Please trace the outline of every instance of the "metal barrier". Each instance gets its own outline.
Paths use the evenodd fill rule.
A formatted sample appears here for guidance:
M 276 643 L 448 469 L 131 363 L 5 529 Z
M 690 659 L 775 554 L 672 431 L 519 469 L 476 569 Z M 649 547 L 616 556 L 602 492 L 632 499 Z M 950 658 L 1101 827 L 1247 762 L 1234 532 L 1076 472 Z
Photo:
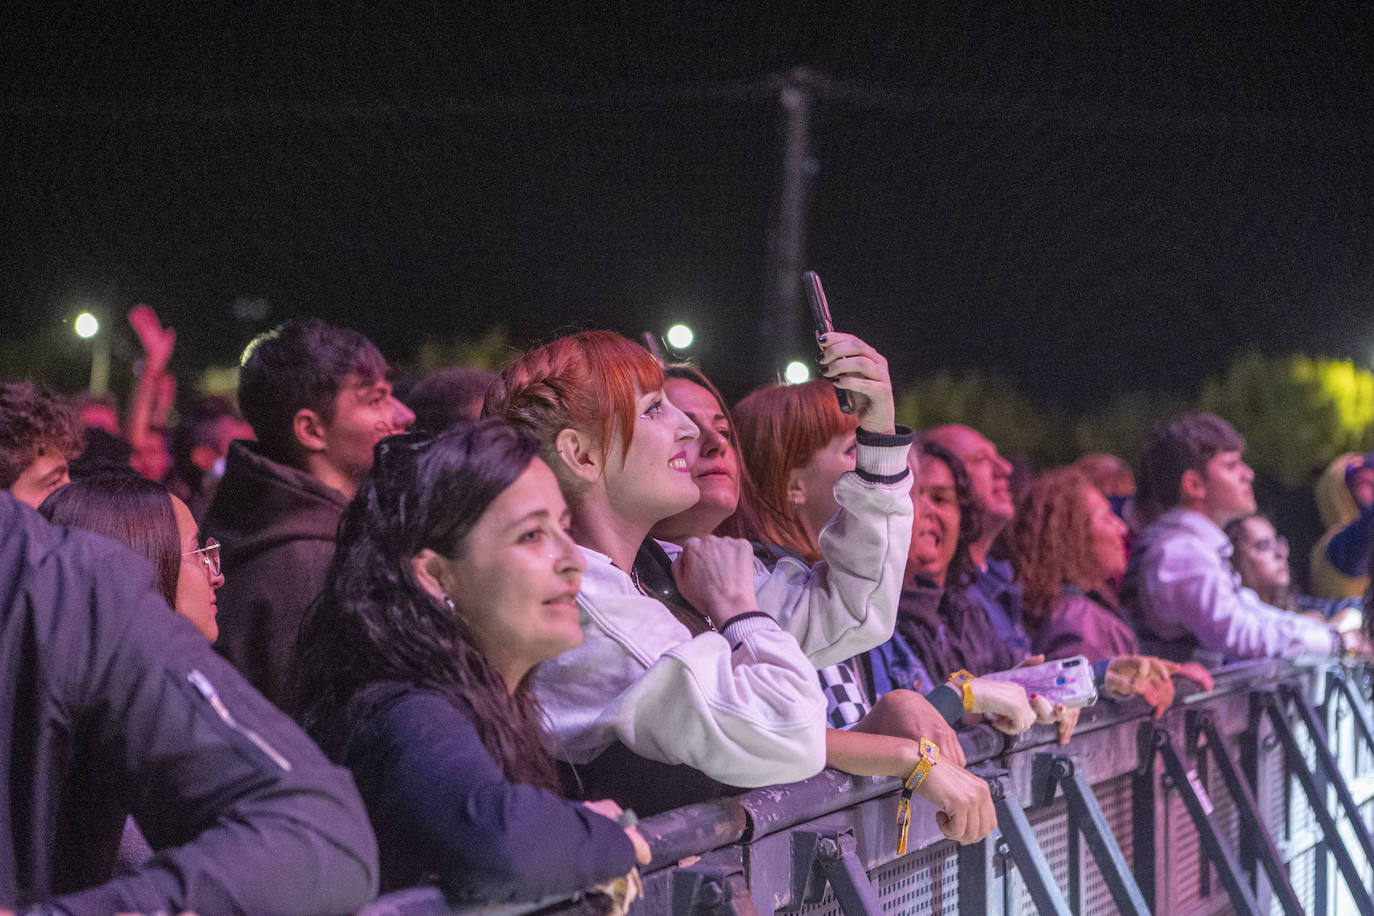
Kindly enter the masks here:
M 961 735 L 970 767 L 991 782 L 1000 827 L 984 842 L 962 848 L 938 835 L 931 807 L 915 801 L 908 855 L 896 858 L 897 780 L 852 777 L 828 770 L 805 782 L 750 791 L 738 797 L 683 808 L 640 822 L 656 858 L 644 872 L 645 896 L 631 911 L 644 916 L 790 913 L 826 916 L 873 914 L 1051 914 L 1374 913 L 1370 821 L 1374 811 L 1374 749 L 1369 674 L 1267 661 L 1234 665 L 1217 673 L 1214 691 L 1189 693 L 1183 680 L 1174 706 L 1156 721 L 1142 702 L 1102 703 L 1084 712 L 1071 744 L 1058 747 L 1051 727 L 1038 727 L 1013 741 L 985 727 Z M 550 900 L 531 905 L 452 910 L 434 888 L 384 896 L 364 913 L 380 914 L 582 912 L 580 901 Z

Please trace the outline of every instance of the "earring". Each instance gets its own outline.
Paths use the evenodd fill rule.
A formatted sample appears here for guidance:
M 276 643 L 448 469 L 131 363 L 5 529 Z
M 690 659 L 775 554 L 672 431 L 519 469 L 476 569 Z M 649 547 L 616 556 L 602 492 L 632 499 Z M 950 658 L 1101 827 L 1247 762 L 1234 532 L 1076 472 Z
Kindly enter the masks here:
M 450 611 L 456 611 L 456 607 L 454 602 L 450 596 L 446 593 L 441 593 L 442 600 Z

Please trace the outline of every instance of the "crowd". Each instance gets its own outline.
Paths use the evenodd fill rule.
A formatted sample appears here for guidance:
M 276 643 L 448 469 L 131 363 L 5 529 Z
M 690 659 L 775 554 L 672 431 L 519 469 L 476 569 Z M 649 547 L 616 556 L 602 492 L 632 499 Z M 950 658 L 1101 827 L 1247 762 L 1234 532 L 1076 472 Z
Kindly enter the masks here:
M 837 331 L 819 337 L 821 380 L 761 388 L 731 407 L 698 367 L 668 364 L 611 331 L 577 332 L 516 356 L 499 374 L 454 367 L 393 391 L 389 363 L 361 333 L 302 318 L 252 340 L 242 358 L 236 402 L 202 397 L 167 429 L 176 388 L 165 371 L 176 338 L 145 306 L 130 315 L 146 356 L 126 417 L 108 400 L 64 400 L 30 381 L 0 385 L 0 698 L 0 906 L 40 912 L 346 912 L 382 892 L 433 881 L 459 900 L 497 902 L 584 891 L 611 913 L 625 909 L 652 854 L 633 817 L 835 769 L 902 779 L 898 849 L 904 848 L 912 795 L 928 800 L 945 837 L 977 843 L 997 825 L 987 784 L 966 769 L 957 731 L 984 722 L 1011 735 L 1048 723 L 1068 742 L 1079 708 L 1020 686 L 1016 669 L 1082 656 L 1107 702 L 1141 697 L 1162 716 L 1183 676 L 1210 690 L 1210 669 L 1237 658 L 1370 656 L 1362 609 L 1374 523 L 1374 456 L 1346 456 L 1321 480 L 1322 500 L 1342 504 L 1321 544 L 1316 596 L 1293 592 L 1286 542 L 1256 505 L 1241 437 L 1222 417 L 1192 412 L 1161 423 L 1143 444 L 1136 478 L 1122 459 L 1097 454 L 1013 486 L 1012 466 L 985 435 L 960 425 L 913 432 L 897 424 L 886 360 L 867 342 Z M 834 391 L 848 391 L 854 412 L 841 411 Z

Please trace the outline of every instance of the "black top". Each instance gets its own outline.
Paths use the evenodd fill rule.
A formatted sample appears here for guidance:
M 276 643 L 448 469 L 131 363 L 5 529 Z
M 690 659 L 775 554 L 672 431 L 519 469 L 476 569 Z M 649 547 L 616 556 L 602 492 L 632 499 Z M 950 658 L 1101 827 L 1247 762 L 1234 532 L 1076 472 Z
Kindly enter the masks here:
M 231 443 L 224 476 L 201 526 L 204 534 L 221 541 L 225 584 L 217 591 L 219 638 L 215 648 L 276 706 L 292 713 L 296 708 L 294 677 L 299 658 L 298 637 L 305 613 L 325 584 L 325 575 L 335 549 L 335 536 L 341 514 L 348 502 L 344 494 L 295 469 L 264 458 L 252 442 L 241 440 Z
M 468 715 L 439 692 L 397 682 L 378 682 L 359 692 L 348 705 L 342 728 L 325 730 L 341 736 L 341 747 L 325 749 L 352 771 L 379 839 L 382 891 L 436 881 L 465 900 L 488 902 L 540 899 L 549 895 L 574 892 L 631 871 L 635 864 L 633 846 L 620 825 L 581 806 L 540 788 L 508 782 L 501 768 L 482 743 Z

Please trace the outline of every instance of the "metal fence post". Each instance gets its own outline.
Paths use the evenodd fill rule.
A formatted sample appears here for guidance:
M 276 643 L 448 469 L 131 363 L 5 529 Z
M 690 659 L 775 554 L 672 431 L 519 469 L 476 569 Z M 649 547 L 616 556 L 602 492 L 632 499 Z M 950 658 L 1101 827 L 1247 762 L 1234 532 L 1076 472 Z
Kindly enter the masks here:
M 1120 847 L 1110 829 L 1090 785 L 1069 756 L 1062 754 L 1052 754 L 1049 774 L 1051 794 L 1055 784 L 1062 788 L 1068 809 L 1070 824 L 1082 833 L 1099 870 L 1107 884 L 1119 912 L 1131 916 L 1149 916 L 1149 908 Z
M 1070 908 L 1054 878 L 1052 870 L 1042 851 L 1018 799 L 1008 791 L 1006 777 L 996 777 L 988 780 L 996 811 L 999 829 L 1010 850 L 1014 861 L 1041 916 L 1070 916 Z
M 1285 718 L 1276 694 L 1265 690 L 1260 696 L 1273 727 L 1284 747 L 1289 769 L 1297 778 L 1322 829 L 1327 849 L 1334 855 L 1345 882 L 1361 913 L 1374 914 L 1374 902 L 1362 882 L 1362 877 L 1341 836 L 1336 821 L 1326 807 L 1326 800 L 1314 773 L 1310 770 L 1289 724 Z M 1322 761 L 1324 752 L 1329 758 L 1329 750 L 1321 746 L 1326 734 L 1315 721 L 1305 721 L 1314 740 L 1317 760 Z M 1344 788 L 1347 799 L 1350 793 L 1337 769 L 1326 776 L 1334 776 L 1339 788 Z M 1305 711 L 1298 703 L 1300 715 Z M 1362 822 L 1355 826 L 1363 828 Z
M 1210 812 L 1195 788 L 1183 762 L 1173 745 L 1170 735 L 1161 727 L 1155 730 L 1155 746 L 1169 776 L 1181 796 L 1199 834 L 1204 850 L 1219 872 L 1234 908 L 1243 916 L 1259 916 L 1259 909 L 1237 863 L 1209 818 Z
M 1276 846 L 1260 815 L 1258 804 L 1251 786 L 1246 782 L 1214 723 L 1210 711 L 1193 711 L 1188 714 L 1190 731 L 1194 730 L 1206 739 L 1205 749 L 1216 764 L 1241 819 L 1242 827 L 1257 846 L 1257 852 L 1271 888 L 1288 916 L 1303 916 L 1303 909 L 1289 880 Z

